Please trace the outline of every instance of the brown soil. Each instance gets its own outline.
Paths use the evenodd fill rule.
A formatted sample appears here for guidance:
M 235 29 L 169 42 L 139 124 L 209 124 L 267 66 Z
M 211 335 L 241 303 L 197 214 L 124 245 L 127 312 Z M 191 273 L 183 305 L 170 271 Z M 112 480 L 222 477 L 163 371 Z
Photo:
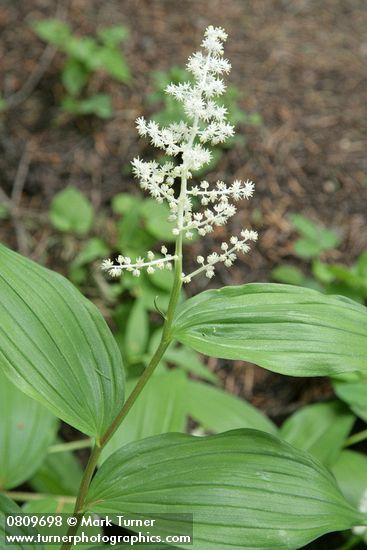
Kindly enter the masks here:
M 367 5 L 365 0 L 201 0 L 75 0 L 58 4 L 49 0 L 3 0 L 0 9 L 0 46 L 2 95 L 15 104 L 0 117 L 0 161 L 1 187 L 10 196 L 17 172 L 24 168 L 24 185 L 19 211 L 32 211 L 41 220 L 53 195 L 67 184 L 75 185 L 87 192 L 96 205 L 106 205 L 113 194 L 136 186 L 126 174 L 126 167 L 133 156 L 147 154 L 147 144 L 137 138 L 134 123 L 136 116 L 150 113 L 144 99 L 151 88 L 151 70 L 167 69 L 174 64 L 183 64 L 201 40 L 203 30 L 208 24 L 221 25 L 230 33 L 226 53 L 233 66 L 231 79 L 245 94 L 242 104 L 247 112 L 259 112 L 264 120 L 261 127 L 241 126 L 247 140 L 246 145 L 231 150 L 220 162 L 214 177 L 252 179 L 257 183 L 255 198 L 240 209 L 232 224 L 233 233 L 242 224 L 259 228 L 260 239 L 254 250 L 231 271 L 220 270 L 215 285 L 269 280 L 270 270 L 283 261 L 291 261 L 294 235 L 286 214 L 300 211 L 317 222 L 340 229 L 344 237 L 342 246 L 330 257 L 350 264 L 367 246 L 366 216 L 367 206 L 367 163 L 366 156 L 367 120 L 366 88 L 367 84 Z M 113 98 L 115 117 L 105 121 L 90 117 L 74 118 L 60 113 L 57 105 L 62 91 L 59 78 L 63 57 L 57 53 L 33 91 L 17 104 L 17 94 L 32 73 L 38 70 L 45 45 L 35 37 L 28 24 L 33 20 L 54 15 L 58 8 L 79 34 L 88 34 L 105 25 L 123 23 L 130 28 L 130 38 L 123 48 L 134 77 L 130 86 L 124 86 L 109 78 L 97 77 L 91 82 L 92 91 L 107 91 Z M 278 421 L 303 404 L 330 397 L 332 391 L 327 381 L 285 378 L 254 367 L 235 364 L 221 366 L 220 371 L 228 390 L 244 396 Z M 44 224 L 31 226 L 29 252 L 35 258 L 42 256 L 52 231 Z M 16 248 L 13 228 L 7 220 L 0 228 L 0 240 Z M 192 255 L 208 251 L 215 239 L 222 236 L 218 233 L 193 247 Z M 58 268 L 61 259 L 48 257 L 49 266 Z M 328 539 L 324 547 L 319 541 L 309 548 L 331 548 Z M 196 282 L 195 292 L 202 290 L 207 281 Z

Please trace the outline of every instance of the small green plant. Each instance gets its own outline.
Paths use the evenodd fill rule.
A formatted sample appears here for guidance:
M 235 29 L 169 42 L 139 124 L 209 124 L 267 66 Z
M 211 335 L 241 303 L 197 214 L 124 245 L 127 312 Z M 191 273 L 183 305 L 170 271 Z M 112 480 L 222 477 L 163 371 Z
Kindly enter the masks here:
M 305 275 L 301 269 L 292 265 L 281 265 L 272 270 L 272 278 L 279 282 L 303 286 L 316 289 L 331 294 L 341 294 L 362 303 L 367 299 L 367 252 L 362 253 L 353 266 L 349 267 L 339 263 L 330 263 L 322 260 L 325 252 L 331 251 L 338 247 L 341 242 L 341 237 L 339 233 L 315 224 L 305 217 L 297 214 L 290 217 L 294 226 L 302 236 L 294 244 L 295 256 L 310 261 L 311 276 Z
M 102 118 L 109 118 L 112 114 L 112 106 L 111 97 L 107 94 L 99 93 L 88 97 L 87 92 L 89 80 L 97 72 L 103 71 L 121 82 L 126 83 L 130 81 L 130 72 L 126 61 L 119 47 L 120 43 L 126 39 L 128 35 L 126 27 L 118 25 L 98 30 L 96 38 L 88 36 L 79 37 L 73 34 L 69 25 L 59 19 L 47 19 L 33 23 L 32 27 L 34 31 L 42 40 L 53 45 L 67 57 L 61 72 L 61 79 L 66 92 L 62 100 L 62 109 L 74 114 L 93 114 Z
M 338 400 L 304 408 L 287 419 L 280 429 L 250 405 L 197 378 L 208 378 L 199 373 L 194 380 L 186 372 L 195 372 L 196 352 L 228 360 L 249 361 L 274 372 L 294 376 L 339 376 L 357 372 L 366 375 L 367 337 L 367 308 L 343 297 L 325 295 L 315 290 L 270 283 L 254 283 L 208 290 L 186 299 L 182 295 L 182 287 L 198 275 L 212 279 L 219 262 L 229 269 L 240 253 L 248 253 L 258 234 L 246 228 L 205 257 L 197 256 L 198 268 L 184 274 L 184 239 L 210 234 L 237 212 L 233 202 L 253 196 L 253 182 L 192 182 L 194 174 L 212 158 L 206 145 L 231 137 L 233 130 L 220 107 L 211 100 L 223 93 L 222 75 L 231 69 L 223 54 L 223 44 L 227 36 L 223 28 L 207 28 L 201 50 L 188 59 L 195 82 L 168 86 L 168 92 L 184 103 L 186 117 L 181 122 L 160 128 L 156 122 L 138 118 L 138 132 L 170 156 L 180 155 L 181 163 L 133 160 L 133 169 L 142 189 L 169 209 L 170 234 L 159 251 L 148 250 L 138 258 L 125 253 L 103 261 L 102 268 L 118 283 L 121 277 L 156 277 L 159 272 L 169 274 L 156 280 L 169 291 L 167 306 L 161 310 L 161 325 L 150 339 L 142 300 L 135 300 L 127 324 L 122 312 L 122 353 L 100 312 L 67 279 L 0 245 L 0 439 L 0 534 L 3 547 L 13 535 L 21 550 L 25 550 L 23 535 L 31 536 L 31 550 L 45 550 L 43 534 L 54 534 L 21 519 L 9 528 L 9 515 L 13 518 L 72 510 L 72 523 L 61 522 L 58 541 L 67 550 L 83 541 L 102 550 L 108 545 L 156 542 L 159 548 L 192 548 L 196 550 L 221 550 L 225 547 L 262 549 L 298 549 L 330 531 L 354 531 L 359 541 L 367 529 L 365 472 L 350 470 L 352 463 L 365 464 L 360 455 L 346 456 L 341 447 L 350 444 L 354 414 Z M 130 535 L 101 535 L 103 521 L 124 517 L 139 518 Z M 79 442 L 60 443 L 57 439 L 58 418 L 88 436 Z M 47 456 L 91 446 L 88 462 L 82 474 L 69 453 L 59 460 Z M 143 364 L 142 375 L 125 379 L 124 361 Z M 48 495 L 12 490 L 27 480 L 34 487 L 47 487 Z M 199 437 L 184 432 L 189 418 L 194 419 Z M 119 196 L 119 208 L 129 215 L 133 203 Z M 56 219 L 63 231 L 72 225 L 60 222 L 60 207 Z M 172 363 L 185 364 L 187 369 L 171 369 Z M 86 514 L 94 514 L 93 524 L 86 524 Z M 69 471 L 78 488 L 70 488 Z M 138 219 L 145 207 L 137 202 Z M 21 511 L 15 500 L 28 502 Z M 193 535 L 184 530 L 193 521 Z M 144 521 L 149 522 L 149 533 L 143 530 Z
M 181 121 L 184 115 L 184 110 L 182 104 L 174 97 L 164 92 L 171 83 L 177 85 L 184 82 L 193 82 L 194 78 L 188 70 L 178 66 L 173 66 L 167 71 L 159 71 L 153 72 L 153 91 L 147 98 L 148 105 L 161 110 L 152 114 L 152 120 L 162 125 Z M 235 126 L 242 124 L 258 126 L 262 124 L 262 120 L 259 113 L 246 114 L 240 107 L 239 103 L 243 95 L 237 86 L 233 85 L 229 85 L 221 97 L 219 103 L 226 109 L 229 122 Z M 242 134 L 237 134 L 230 137 L 224 142 L 210 148 L 212 157 L 210 162 L 202 168 L 199 174 L 214 169 L 221 158 L 224 151 L 229 149 L 237 145 L 244 145 L 246 137 Z

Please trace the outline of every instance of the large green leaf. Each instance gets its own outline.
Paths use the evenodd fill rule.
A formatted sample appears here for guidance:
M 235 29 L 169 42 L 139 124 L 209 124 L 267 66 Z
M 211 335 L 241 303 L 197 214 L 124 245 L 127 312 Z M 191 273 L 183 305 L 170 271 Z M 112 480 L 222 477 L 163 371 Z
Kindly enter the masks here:
M 124 376 L 121 356 L 116 343 L 103 318 L 95 306 L 85 299 L 71 283 L 61 276 L 42 267 L 0 245 L 0 369 L 25 393 L 42 403 L 63 420 L 89 435 L 99 437 L 106 429 L 118 412 L 124 400 Z
M 38 402 L 26 396 L 20 391 L 7 379 L 0 370 L 0 488 L 8 489 L 16 486 L 27 480 L 38 468 L 46 456 L 48 447 L 54 439 L 58 424 L 56 417 L 47 410 Z
M 272 371 L 295 376 L 306 376 L 329 375 L 347 371 L 362 370 L 367 368 L 367 308 L 343 297 L 324 295 L 314 290 L 278 284 L 265 284 L 259 283 L 206 291 L 188 300 L 180 307 L 174 323 L 173 336 L 181 342 L 205 354 L 228 359 L 238 359 L 255 363 Z
M 129 444 L 114 454 L 101 466 L 93 480 L 87 498 L 87 509 L 94 512 L 136 514 L 140 517 L 155 513 L 166 514 L 192 513 L 194 517 L 194 545 L 199 550 L 221 549 L 230 545 L 232 549 L 298 548 L 327 532 L 347 529 L 356 524 L 367 524 L 367 517 L 351 507 L 341 494 L 332 475 L 312 456 L 293 447 L 272 435 L 254 430 L 237 430 L 215 436 L 197 437 L 181 434 L 165 434 Z M 169 531 L 171 519 L 166 515 L 165 526 Z
M 121 447 L 133 441 L 168 432 L 181 432 L 185 430 L 187 421 L 187 380 L 184 372 L 174 369 L 154 375 L 148 383 L 135 403 L 131 413 L 121 425 L 103 450 L 101 462 Z M 133 379 L 128 381 L 126 390 L 128 395 L 134 388 L 138 380 Z
M 0 549 L 9 548 L 13 550 L 43 550 L 44 548 L 42 544 L 23 544 L 19 542 L 8 546 L 5 542 L 5 516 L 9 514 L 20 514 L 22 511 L 15 503 L 4 495 L 0 494 Z M 12 527 L 10 532 L 8 529 L 8 534 L 19 536 L 35 536 L 36 534 L 35 530 L 30 527 L 21 526 L 19 527 Z
M 219 389 L 200 382 L 188 380 L 187 402 L 188 414 L 192 417 L 202 426 L 206 429 L 216 433 L 237 428 L 252 428 L 276 434 L 277 430 L 276 426 L 262 413 L 246 401 Z
M 336 460 L 354 423 L 355 417 L 345 405 L 338 401 L 332 401 L 327 403 L 320 403 L 304 407 L 291 416 L 282 426 L 280 434 L 283 438 L 294 446 L 307 451 L 312 454 L 325 464 L 332 465 Z

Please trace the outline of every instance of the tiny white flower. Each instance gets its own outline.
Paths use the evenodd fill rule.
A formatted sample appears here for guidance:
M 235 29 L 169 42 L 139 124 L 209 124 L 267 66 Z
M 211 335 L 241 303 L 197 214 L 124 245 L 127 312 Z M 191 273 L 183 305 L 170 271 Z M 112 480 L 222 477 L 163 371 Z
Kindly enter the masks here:
M 114 265 L 111 259 L 106 259 L 102 261 L 102 265 L 101 266 L 102 270 L 107 271 L 109 271 L 113 266 Z
M 112 267 L 109 272 L 109 274 L 113 277 L 117 277 L 121 275 L 121 269 L 118 267 Z

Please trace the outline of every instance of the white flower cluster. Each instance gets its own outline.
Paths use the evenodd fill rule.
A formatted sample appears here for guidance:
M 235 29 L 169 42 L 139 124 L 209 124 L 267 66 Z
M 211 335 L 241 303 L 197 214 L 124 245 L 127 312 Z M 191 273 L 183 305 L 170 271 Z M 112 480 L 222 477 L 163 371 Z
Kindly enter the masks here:
M 188 60 L 187 69 L 193 76 L 193 81 L 168 85 L 166 92 L 182 103 L 187 120 L 161 127 L 155 121 L 148 121 L 141 117 L 137 118 L 137 131 L 143 137 L 148 137 L 153 145 L 163 150 L 166 155 L 180 158 L 181 163 L 177 166 L 172 162 L 158 163 L 154 161 L 146 161 L 136 158 L 132 161 L 133 174 L 139 179 L 141 188 L 146 191 L 160 203 L 166 202 L 170 210 L 169 220 L 174 222 L 173 234 L 179 237 L 184 236 L 189 239 L 193 237 L 195 231 L 203 236 L 213 231 L 215 226 L 223 226 L 236 212 L 236 207 L 232 202 L 252 197 L 255 185 L 249 181 L 243 182 L 236 180 L 229 186 L 222 181 L 217 181 L 213 187 L 206 180 L 197 185 L 190 185 L 193 172 L 200 169 L 211 160 L 211 152 L 205 145 L 213 146 L 223 142 L 234 134 L 234 127 L 226 121 L 227 111 L 218 99 L 226 90 L 222 76 L 230 71 L 231 65 L 223 56 L 223 43 L 228 37 L 223 29 L 211 26 L 206 29 L 201 51 L 194 53 Z M 234 236 L 230 240 L 231 246 L 223 242 L 221 254 L 213 253 L 206 260 L 198 258 L 201 267 L 189 275 L 181 275 L 186 283 L 195 275 L 203 271 L 209 278 L 213 276 L 215 263 L 222 262 L 228 267 L 232 264 L 238 252 L 246 253 L 249 249 L 248 242 L 256 240 L 257 236 L 256 232 L 246 230 L 241 233 L 241 240 Z M 136 275 L 140 275 L 140 269 L 145 267 L 149 273 L 162 264 L 170 266 L 175 257 L 165 254 L 163 259 L 156 261 L 150 252 L 147 260 L 139 258 L 133 263 L 130 258 L 119 257 L 116 265 L 110 260 L 104 261 L 103 268 L 113 276 L 118 276 L 125 269 Z M 179 178 L 181 185 L 179 195 L 175 191 L 175 183 Z
M 131 272 L 133 276 L 139 277 L 143 268 L 146 268 L 147 273 L 151 274 L 155 272 L 156 269 L 165 269 L 172 270 L 172 263 L 177 257 L 170 254 L 165 246 L 162 246 L 161 251 L 163 258 L 155 259 L 155 255 L 151 250 L 147 254 L 147 259 L 139 257 L 133 263 L 130 257 L 119 255 L 114 263 L 111 259 L 107 259 L 102 262 L 102 270 L 106 271 L 113 277 L 117 277 L 121 275 L 124 270 Z
M 250 250 L 249 241 L 256 241 L 258 237 L 257 232 L 246 230 L 241 231 L 241 239 L 235 236 L 230 237 L 230 245 L 226 242 L 221 243 L 221 253 L 214 252 L 206 257 L 206 261 L 203 256 L 197 256 L 197 261 L 200 266 L 199 268 L 188 275 L 182 274 L 183 282 L 188 283 L 191 281 L 192 277 L 204 272 L 209 279 L 213 277 L 215 273 L 215 263 L 223 262 L 226 267 L 230 267 L 237 258 L 237 252 L 246 253 Z

